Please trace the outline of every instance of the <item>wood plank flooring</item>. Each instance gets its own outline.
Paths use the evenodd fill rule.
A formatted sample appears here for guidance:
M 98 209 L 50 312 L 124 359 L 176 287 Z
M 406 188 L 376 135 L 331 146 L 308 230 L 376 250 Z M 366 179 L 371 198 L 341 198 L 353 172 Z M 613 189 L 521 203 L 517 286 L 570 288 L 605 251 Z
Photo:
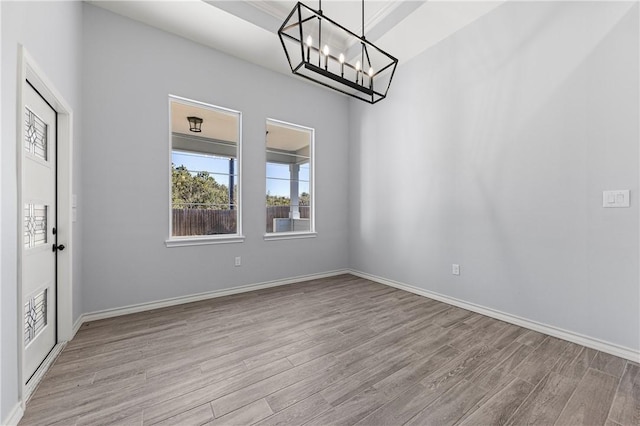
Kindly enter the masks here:
M 278 287 L 87 323 L 61 353 L 27 405 L 21 425 L 275 425 L 414 425 L 573 424 L 618 426 L 640 425 L 640 368 L 638 364 L 455 307 L 349 275 Z

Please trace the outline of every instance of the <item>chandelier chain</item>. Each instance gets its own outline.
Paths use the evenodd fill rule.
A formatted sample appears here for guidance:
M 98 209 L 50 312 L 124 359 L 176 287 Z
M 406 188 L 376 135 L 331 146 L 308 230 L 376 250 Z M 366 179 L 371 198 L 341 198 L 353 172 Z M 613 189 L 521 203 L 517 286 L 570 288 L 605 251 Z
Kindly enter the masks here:
M 364 17 L 364 0 L 362 0 L 362 37 L 365 38 L 365 34 Z

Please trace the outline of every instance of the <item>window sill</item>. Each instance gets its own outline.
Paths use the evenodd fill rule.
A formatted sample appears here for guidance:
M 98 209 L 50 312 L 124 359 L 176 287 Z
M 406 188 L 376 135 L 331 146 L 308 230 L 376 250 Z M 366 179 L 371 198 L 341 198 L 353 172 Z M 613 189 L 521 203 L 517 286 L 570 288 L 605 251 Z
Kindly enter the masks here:
M 244 241 L 245 237 L 241 235 L 232 235 L 228 236 L 202 237 L 195 237 L 175 238 L 166 240 L 165 244 L 167 248 L 191 246 L 209 245 L 233 243 L 240 243 Z
M 317 236 L 317 232 L 283 232 L 279 233 L 269 233 L 264 235 L 264 240 L 267 241 L 282 240 L 299 239 L 314 238 Z

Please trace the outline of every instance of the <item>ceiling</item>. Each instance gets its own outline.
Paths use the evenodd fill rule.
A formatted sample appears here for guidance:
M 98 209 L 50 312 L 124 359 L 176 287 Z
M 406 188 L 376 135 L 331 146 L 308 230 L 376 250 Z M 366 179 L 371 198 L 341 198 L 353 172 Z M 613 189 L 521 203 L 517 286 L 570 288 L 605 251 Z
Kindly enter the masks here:
M 297 2 L 289 0 L 267 1 L 196 0 L 168 1 L 163 0 L 119 1 L 103 1 L 87 0 L 92 4 L 160 29 L 164 30 L 276 71 L 292 75 L 277 34 L 278 29 Z M 365 33 L 368 40 L 399 59 L 400 65 L 499 6 L 505 1 L 425 1 L 389 0 L 380 1 L 366 0 L 365 5 Z M 323 0 L 322 7 L 324 14 L 357 34 L 361 33 L 361 0 Z M 314 0 L 304 3 L 310 7 L 317 10 L 318 2 Z
M 267 149 L 271 149 L 281 151 L 285 151 L 295 153 L 308 149 L 311 141 L 311 131 L 307 129 L 292 126 L 268 120 L 267 123 L 267 130 L 266 145 Z
M 239 135 L 238 115 L 217 109 L 196 106 L 175 101 L 171 103 L 171 128 L 172 132 L 189 136 L 194 136 L 233 143 L 238 143 Z M 189 130 L 189 123 L 187 117 L 194 116 L 203 119 L 201 127 L 201 132 L 195 133 Z

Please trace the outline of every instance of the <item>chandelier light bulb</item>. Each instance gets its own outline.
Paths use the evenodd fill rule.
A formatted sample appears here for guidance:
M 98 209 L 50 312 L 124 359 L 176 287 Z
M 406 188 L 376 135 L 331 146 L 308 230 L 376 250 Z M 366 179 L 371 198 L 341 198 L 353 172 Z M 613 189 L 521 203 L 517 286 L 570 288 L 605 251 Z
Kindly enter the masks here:
M 344 54 L 341 53 L 339 56 L 339 60 L 340 64 L 344 64 L 345 59 Z
M 360 71 L 361 67 L 361 64 L 359 60 L 356 62 L 355 69 L 356 67 L 356 71 Z
M 323 53 L 325 57 L 325 70 L 329 69 L 328 68 L 328 64 L 329 56 L 330 51 L 328 45 L 325 44 L 324 48 L 323 49 Z
M 312 37 L 309 35 L 306 40 L 307 52 L 307 62 L 311 61 L 310 60 L 310 50 L 312 43 Z
M 370 78 L 373 77 L 374 72 L 372 67 L 370 67 L 368 73 L 368 74 Z

